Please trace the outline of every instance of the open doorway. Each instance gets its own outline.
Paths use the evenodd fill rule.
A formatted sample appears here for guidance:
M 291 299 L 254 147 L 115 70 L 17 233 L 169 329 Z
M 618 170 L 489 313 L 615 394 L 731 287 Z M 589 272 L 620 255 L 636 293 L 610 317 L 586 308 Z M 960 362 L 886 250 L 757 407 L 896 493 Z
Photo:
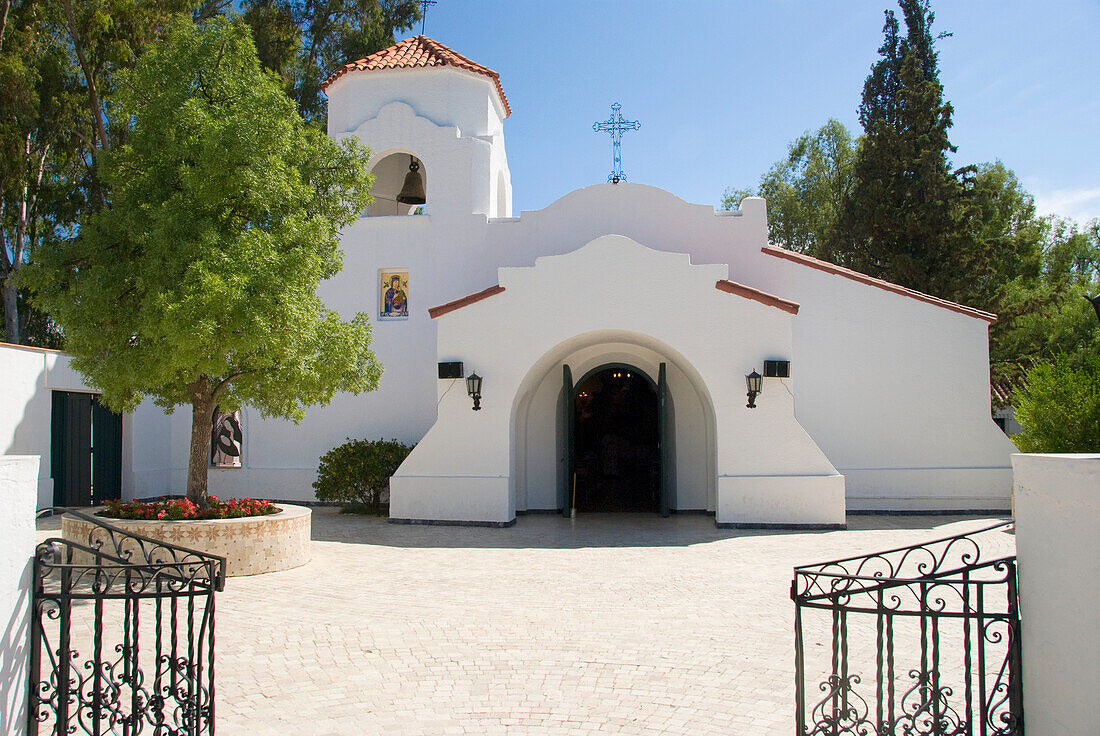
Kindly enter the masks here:
M 645 374 L 628 366 L 604 367 L 583 378 L 574 391 L 572 453 L 575 478 L 575 506 L 578 512 L 660 512 L 660 462 L 657 388 Z

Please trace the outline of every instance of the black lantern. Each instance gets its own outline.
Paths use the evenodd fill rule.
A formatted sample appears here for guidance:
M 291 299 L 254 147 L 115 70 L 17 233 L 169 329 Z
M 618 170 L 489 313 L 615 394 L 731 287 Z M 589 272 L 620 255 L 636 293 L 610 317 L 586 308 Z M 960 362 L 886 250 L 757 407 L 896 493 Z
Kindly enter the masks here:
M 482 382 L 482 378 L 476 372 L 469 375 L 466 379 L 468 394 L 473 400 L 473 411 L 480 410 L 480 406 Z
M 422 176 L 419 172 L 419 164 L 414 157 L 410 156 L 410 160 L 409 171 L 406 175 L 401 192 L 396 196 L 396 201 L 403 204 L 412 205 L 420 205 L 425 204 L 426 200 L 424 182 Z
M 747 394 L 748 398 L 747 408 L 756 408 L 755 400 L 757 395 L 761 392 L 762 386 L 762 377 L 757 371 L 753 370 L 746 378 L 747 386 L 748 390 Z

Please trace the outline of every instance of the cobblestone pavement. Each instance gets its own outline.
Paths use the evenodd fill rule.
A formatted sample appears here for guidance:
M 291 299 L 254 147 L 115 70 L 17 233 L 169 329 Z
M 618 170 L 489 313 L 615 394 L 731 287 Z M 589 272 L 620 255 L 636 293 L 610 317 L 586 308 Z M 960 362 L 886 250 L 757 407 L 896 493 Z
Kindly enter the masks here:
M 509 529 L 389 525 L 383 520 L 337 514 L 333 509 L 315 509 L 311 563 L 292 571 L 230 579 L 217 600 L 217 729 L 219 736 L 262 736 L 531 734 L 559 736 L 589 734 L 789 734 L 793 732 L 793 606 L 789 594 L 793 566 L 910 544 L 989 525 L 996 520 L 948 516 L 853 516 L 846 531 L 802 532 L 719 530 L 707 516 L 587 515 L 572 521 L 555 516 L 526 516 Z M 1013 537 L 999 534 L 997 554 L 1012 554 Z

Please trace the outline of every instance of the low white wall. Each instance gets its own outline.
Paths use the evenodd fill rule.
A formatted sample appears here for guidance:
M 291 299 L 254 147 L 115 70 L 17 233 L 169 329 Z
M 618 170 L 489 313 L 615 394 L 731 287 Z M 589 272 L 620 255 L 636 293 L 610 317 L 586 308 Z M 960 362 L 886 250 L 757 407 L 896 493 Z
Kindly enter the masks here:
M 464 476 L 423 478 L 414 476 L 396 477 L 391 478 L 390 519 L 395 521 L 450 522 L 504 525 L 515 520 L 515 509 L 510 497 L 508 477 L 492 477 Z
M 819 476 L 719 476 L 715 523 L 720 527 L 803 526 L 830 528 L 844 528 L 846 523 L 845 508 L 845 478 L 840 474 Z
M 1100 605 L 1100 528 L 1100 455 L 1059 455 L 1013 454 L 1017 554 L 1020 586 L 1025 727 L 1028 733 L 1079 736 L 1095 734 L 1100 718 L 1100 701 L 1094 696 L 1100 687 L 1100 632 L 1095 623 Z
M 3 392 L 3 399 L 0 403 L 0 455 L 35 455 L 41 458 L 37 471 L 37 504 L 39 508 L 53 505 L 53 480 L 51 476 L 52 412 L 52 392 L 56 390 L 78 392 L 92 392 L 78 373 L 70 367 L 71 356 L 52 350 L 0 343 L 0 386 Z M 124 446 L 126 441 L 124 426 Z
M 35 542 L 35 516 L 39 460 L 37 456 L 8 456 L 0 456 L 0 516 L 3 520 L 3 532 L 0 536 L 0 616 L 4 627 L 0 650 L 0 733 L 12 736 L 26 734 L 27 714 L 30 609 L 31 605 L 32 561 Z

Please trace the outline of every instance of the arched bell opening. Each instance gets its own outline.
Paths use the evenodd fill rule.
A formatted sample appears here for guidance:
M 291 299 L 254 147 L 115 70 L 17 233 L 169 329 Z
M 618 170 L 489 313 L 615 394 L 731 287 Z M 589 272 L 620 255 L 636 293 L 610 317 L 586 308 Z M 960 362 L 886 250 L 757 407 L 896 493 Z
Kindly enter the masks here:
M 371 171 L 375 178 L 371 193 L 374 201 L 368 206 L 366 215 L 370 217 L 383 216 L 408 215 L 423 212 L 427 202 L 427 171 L 422 160 L 413 154 L 404 152 L 397 152 L 381 157 Z

